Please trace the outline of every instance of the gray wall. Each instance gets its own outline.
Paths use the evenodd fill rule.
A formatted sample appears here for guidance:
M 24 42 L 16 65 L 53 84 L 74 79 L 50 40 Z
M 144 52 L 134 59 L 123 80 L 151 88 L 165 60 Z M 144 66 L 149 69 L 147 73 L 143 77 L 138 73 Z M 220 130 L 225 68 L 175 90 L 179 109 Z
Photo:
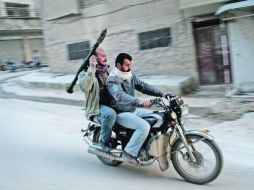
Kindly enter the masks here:
M 40 57 L 41 63 L 45 64 L 47 63 L 46 61 L 44 47 L 44 43 L 42 37 L 41 39 L 37 38 L 31 38 L 33 39 L 29 39 L 30 48 L 31 52 L 34 50 L 38 50 L 40 53 Z
M 34 8 L 38 8 L 40 6 L 37 4 L 33 4 L 39 2 L 39 0 L 0 0 L 1 15 L 0 16 L 0 61 L 7 59 L 20 63 L 23 61 L 32 61 L 32 51 L 36 49 L 40 51 L 43 63 L 45 63 L 45 57 L 43 41 L 42 28 L 40 19 L 37 15 L 37 10 L 34 10 Z M 29 10 L 30 12 L 29 17 L 24 18 L 22 17 L 13 17 L 6 15 L 5 4 L 4 2 L 8 2 L 29 4 Z
M 126 1 L 110 0 L 107 0 L 103 3 L 80 10 L 82 14 L 69 16 L 64 18 L 54 19 L 43 19 L 45 40 L 48 62 L 54 70 L 58 70 L 62 72 L 75 72 L 83 60 L 69 61 L 68 59 L 67 44 L 89 40 L 93 44 L 102 29 L 107 28 L 109 33 L 101 46 L 107 51 L 109 63 L 113 65 L 115 58 L 119 52 L 125 52 L 129 53 L 133 56 L 134 70 L 138 70 L 138 74 L 150 74 L 157 75 L 161 74 L 165 75 L 170 74 L 180 75 L 197 76 L 195 57 L 195 53 L 193 49 L 192 29 L 191 24 L 183 19 L 179 10 L 179 1 L 172 0 L 150 1 L 144 0 L 138 1 L 130 0 Z M 143 51 L 139 50 L 138 33 L 148 31 L 159 29 L 171 26 L 172 34 L 172 42 L 169 47 L 157 48 Z M 50 6 L 46 6 L 50 1 L 44 0 L 43 12 L 53 11 Z M 58 8 L 65 10 L 65 4 L 59 2 Z
M 230 20 L 228 24 L 228 28 L 230 47 L 230 51 L 232 67 L 233 77 L 233 83 L 237 88 L 239 87 L 243 90 L 250 90 L 254 91 L 254 58 L 253 54 L 254 50 L 254 17 L 252 16 L 253 17 L 241 18 L 231 21 Z

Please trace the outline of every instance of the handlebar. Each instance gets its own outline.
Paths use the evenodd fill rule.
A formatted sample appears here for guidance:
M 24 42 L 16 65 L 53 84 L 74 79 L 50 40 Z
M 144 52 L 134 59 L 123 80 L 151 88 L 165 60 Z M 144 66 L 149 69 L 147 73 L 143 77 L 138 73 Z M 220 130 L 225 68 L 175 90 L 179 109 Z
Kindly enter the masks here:
M 163 100 L 160 98 L 155 98 L 150 100 L 151 104 L 149 107 L 151 107 L 153 105 L 157 105 Z M 145 105 L 142 104 L 138 105 L 138 107 L 145 107 L 143 106 Z
M 181 96 L 175 96 L 169 95 L 165 97 L 169 102 L 169 103 L 174 105 L 174 104 L 178 105 L 182 105 L 183 104 L 183 100 Z M 160 107 L 165 107 L 163 108 L 167 107 L 165 103 L 163 102 L 162 98 L 155 98 L 150 100 L 151 104 L 149 107 L 154 106 L 152 105 L 156 105 Z M 140 105 L 137 107 L 144 107 L 144 105 Z
M 153 98 L 155 99 L 151 99 L 150 101 L 152 105 L 156 105 L 160 103 L 162 100 L 161 98 Z

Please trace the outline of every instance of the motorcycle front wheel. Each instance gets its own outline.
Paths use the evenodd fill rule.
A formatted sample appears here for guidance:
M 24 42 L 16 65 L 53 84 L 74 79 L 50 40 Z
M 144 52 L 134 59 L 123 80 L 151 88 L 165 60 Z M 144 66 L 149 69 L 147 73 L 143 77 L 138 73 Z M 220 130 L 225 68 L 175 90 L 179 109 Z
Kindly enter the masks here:
M 102 161 L 104 164 L 112 166 L 118 166 L 123 163 L 120 161 L 112 160 L 104 157 L 98 156 L 97 156 L 101 162 Z M 94 133 L 93 138 L 93 142 L 95 143 L 99 143 L 100 131 L 98 128 Z M 117 147 L 113 147 L 111 148 L 115 148 Z
M 197 184 L 205 184 L 210 182 L 217 178 L 220 173 L 222 169 L 223 163 L 223 157 L 219 147 L 215 141 L 207 139 L 202 136 L 198 135 L 187 135 L 186 138 L 188 143 L 192 149 L 193 154 L 196 160 L 195 163 L 191 161 L 189 154 L 186 149 L 181 139 L 178 139 L 173 146 L 172 158 L 172 162 L 174 167 L 179 175 L 189 182 Z

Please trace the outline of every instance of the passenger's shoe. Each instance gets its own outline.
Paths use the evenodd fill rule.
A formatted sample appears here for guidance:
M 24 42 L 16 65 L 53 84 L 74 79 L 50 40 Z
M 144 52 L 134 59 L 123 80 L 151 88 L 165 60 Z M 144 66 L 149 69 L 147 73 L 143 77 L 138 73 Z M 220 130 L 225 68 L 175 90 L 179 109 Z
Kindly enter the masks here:
M 135 164 L 137 165 L 138 163 L 137 159 L 133 156 L 125 151 L 123 151 L 122 155 L 123 159 L 130 163 Z
M 101 149 L 101 150 L 105 152 L 109 152 L 113 149 L 108 145 L 103 143 L 100 143 Z

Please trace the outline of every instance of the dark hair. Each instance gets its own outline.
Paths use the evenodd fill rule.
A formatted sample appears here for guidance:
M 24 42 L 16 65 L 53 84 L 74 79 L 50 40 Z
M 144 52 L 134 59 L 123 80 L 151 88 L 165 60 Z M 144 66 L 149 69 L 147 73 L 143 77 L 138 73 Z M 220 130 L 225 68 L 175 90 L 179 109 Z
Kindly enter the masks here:
M 127 60 L 132 61 L 132 58 L 129 54 L 125 53 L 121 53 L 117 55 L 119 56 L 116 57 L 115 64 L 116 67 L 117 63 L 121 64 L 122 66 L 123 64 L 124 59 L 129 59 Z

